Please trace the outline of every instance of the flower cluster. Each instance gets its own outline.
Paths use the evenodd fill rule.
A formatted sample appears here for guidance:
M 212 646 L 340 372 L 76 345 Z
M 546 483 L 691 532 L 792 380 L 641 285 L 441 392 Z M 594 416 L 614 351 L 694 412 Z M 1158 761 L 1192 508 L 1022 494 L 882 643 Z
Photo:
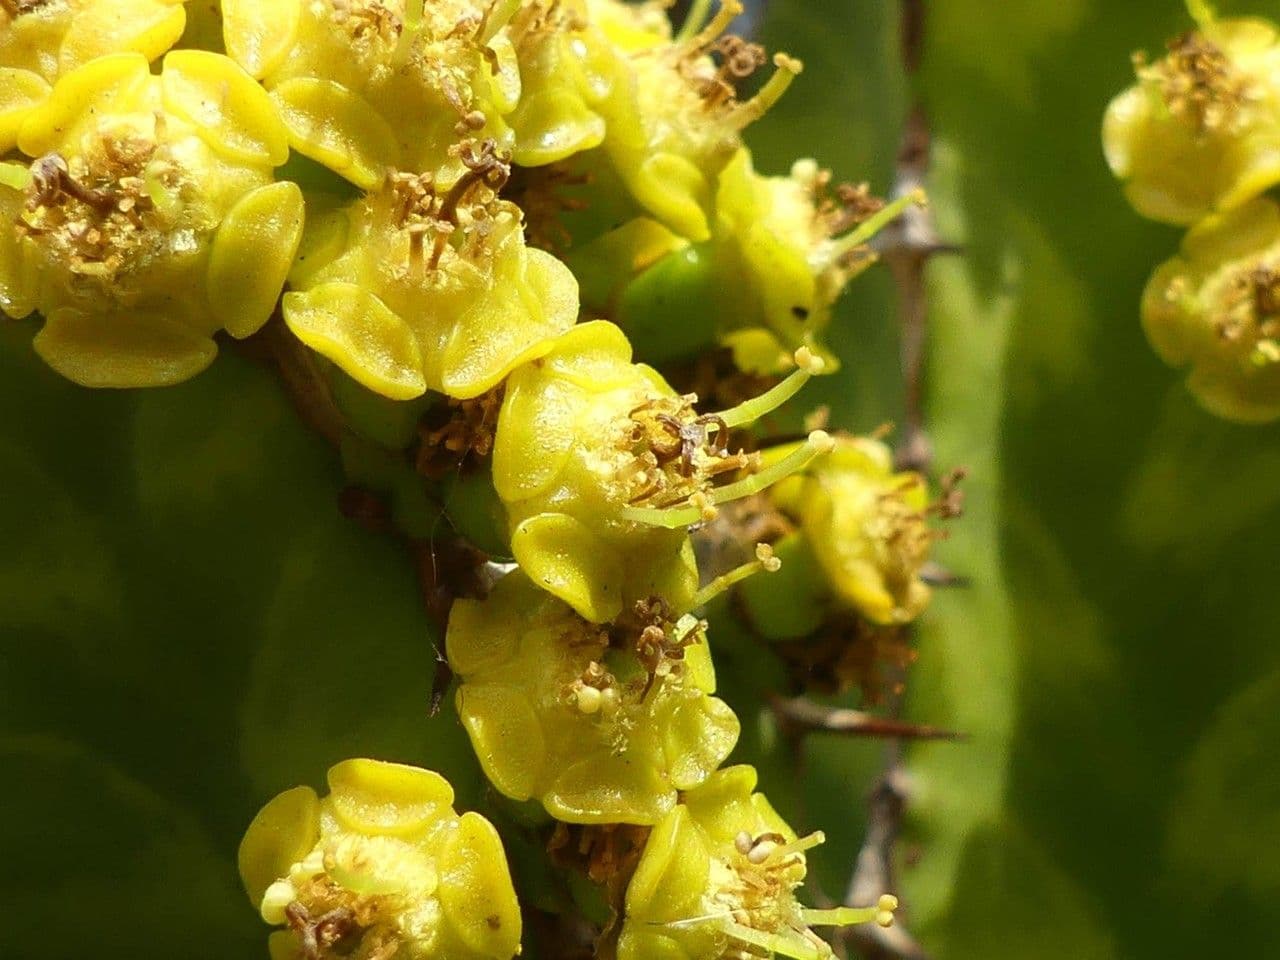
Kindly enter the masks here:
M 183 4 L 165 0 L 0 0 L 0 310 L 41 321 L 34 348 L 58 373 L 87 386 L 138 387 L 179 383 L 213 362 L 217 338 L 261 338 L 341 422 L 335 430 L 352 484 L 385 482 L 400 497 L 391 518 L 413 537 L 432 531 L 442 512 L 480 548 L 513 565 L 484 579 L 492 588 L 452 602 L 445 643 L 460 719 L 497 794 L 537 805 L 562 826 L 648 837 L 613 931 L 620 957 L 666 956 L 700 960 L 773 951 L 804 959 L 831 955 L 809 926 L 889 920 L 892 909 L 807 911 L 794 899 L 817 835 L 798 840 L 758 793 L 750 767 L 722 768 L 738 740 L 740 721 L 716 692 L 707 605 L 723 592 L 765 582 L 791 563 L 833 603 L 886 627 L 914 618 L 929 595 L 918 574 L 930 539 L 922 480 L 892 471 L 883 447 L 814 430 L 788 445 L 769 444 L 761 424 L 836 359 L 820 341 L 841 290 L 875 259 L 867 241 L 921 195 L 884 203 L 803 159 L 785 177 L 758 174 L 741 135 L 801 74 L 800 62 L 729 33 L 741 4 L 699 2 L 677 32 L 660 3 L 613 0 L 223 0 L 188 30 Z M 449 784 L 427 770 L 355 759 L 332 768 L 325 799 L 300 786 L 268 803 L 241 846 L 241 874 L 282 958 L 509 958 L 520 951 L 521 918 L 498 832 L 476 813 L 456 814 Z M 744 561 L 725 569 L 700 568 L 694 537 L 739 503 L 766 500 L 790 528 L 787 537 L 752 537 Z M 716 354 L 752 385 L 710 410 L 685 371 L 649 366 Z M 749 90 L 743 81 L 772 61 L 773 73 Z
M 1107 160 L 1137 212 L 1154 220 L 1189 227 L 1180 254 L 1155 270 L 1142 301 L 1142 324 L 1155 350 L 1171 365 L 1189 368 L 1187 385 L 1204 407 L 1223 418 L 1248 423 L 1268 422 L 1280 416 L 1280 301 L 1274 298 L 1280 262 L 1276 241 L 1274 204 L 1261 196 L 1280 182 L 1280 34 L 1272 22 L 1257 18 L 1217 19 L 1201 0 L 1188 0 L 1198 26 L 1169 42 L 1169 54 L 1154 64 L 1136 55 L 1137 83 L 1111 101 L 1103 123 L 1103 143 Z

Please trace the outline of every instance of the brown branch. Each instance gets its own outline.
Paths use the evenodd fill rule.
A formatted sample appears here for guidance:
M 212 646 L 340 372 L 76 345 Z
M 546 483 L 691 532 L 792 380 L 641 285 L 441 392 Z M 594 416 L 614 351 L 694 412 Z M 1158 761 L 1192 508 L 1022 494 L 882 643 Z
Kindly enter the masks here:
M 967 734 L 942 728 L 917 724 L 853 709 L 831 707 L 816 703 L 805 697 L 788 698 L 773 695 L 769 698 L 771 707 L 782 725 L 800 733 L 828 733 L 852 736 L 925 740 L 942 740 L 961 741 L 967 739 Z
M 925 425 L 926 353 L 928 308 L 925 273 L 928 261 L 937 254 L 957 252 L 957 248 L 939 239 L 930 208 L 914 206 L 883 234 L 877 250 L 892 272 L 899 295 L 900 353 L 905 392 L 905 435 L 895 457 L 900 468 L 928 473 L 933 461 L 933 450 Z M 909 798 L 900 737 L 887 745 L 883 775 L 869 797 L 867 830 L 848 885 L 845 902 L 852 906 L 873 904 L 880 894 L 897 889 L 894 862 L 895 846 Z M 894 194 L 900 196 L 923 187 L 929 167 L 931 136 L 923 105 L 916 101 L 907 118 L 897 162 Z M 901 921 L 888 929 L 869 924 L 848 929 L 847 940 L 868 960 L 927 960 L 927 954 Z M 900 26 L 904 71 L 909 74 L 917 73 L 924 55 L 925 0 L 902 0 Z M 934 583 L 952 585 L 962 580 L 941 567 L 929 569 Z M 889 700 L 889 714 L 896 720 L 903 708 L 900 691 Z

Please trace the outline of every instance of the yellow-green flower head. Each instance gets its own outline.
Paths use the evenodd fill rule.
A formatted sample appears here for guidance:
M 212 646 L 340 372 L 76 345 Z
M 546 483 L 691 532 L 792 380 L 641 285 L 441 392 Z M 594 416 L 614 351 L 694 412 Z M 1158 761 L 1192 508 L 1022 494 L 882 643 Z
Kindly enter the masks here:
M 876 262 L 866 242 L 908 206 L 925 202 L 923 194 L 916 191 L 886 206 L 870 196 L 866 189 L 843 184 L 829 197 L 831 174 L 809 158 L 795 162 L 788 177 L 762 176 L 754 171 L 749 150 L 742 148 L 721 174 L 717 194 L 714 242 L 723 249 L 719 288 L 738 290 L 745 296 L 728 329 L 760 328 L 769 332 L 780 345 L 774 355 L 783 355 L 807 345 L 833 366 L 836 360 L 817 340 L 830 321 L 831 309 L 850 280 Z
M 329 794 L 321 800 L 310 787 L 300 786 L 279 794 L 257 814 L 240 845 L 239 868 L 247 893 L 267 924 L 288 926 L 270 937 L 271 960 L 313 960 L 338 957 L 365 960 L 507 960 L 520 952 L 521 917 L 501 841 L 492 825 L 477 813 L 456 814 L 451 786 L 437 774 L 420 768 L 357 758 L 339 763 L 328 771 Z
M 625 897 L 626 913 L 618 947 L 618 960 L 720 960 L 727 957 L 753 958 L 777 955 L 805 960 L 823 960 L 833 955 L 830 947 L 812 931 L 811 926 L 840 926 L 868 922 L 891 925 L 897 898 L 883 895 L 875 908 L 814 910 L 802 907 L 794 895 L 808 872 L 805 852 L 824 841 L 819 832 L 800 839 L 756 788 L 757 775 L 751 766 L 735 766 L 716 772 L 704 784 L 686 793 L 681 804 L 670 811 L 652 831 Z
M 512 136 L 502 118 L 518 101 L 520 78 L 511 43 L 500 31 L 518 5 L 516 0 L 223 0 L 224 36 L 228 54 L 265 85 L 280 110 L 294 148 L 366 190 L 376 186 L 387 167 L 414 172 L 435 171 L 452 162 L 455 168 L 442 174 L 447 180 L 460 173 L 456 155 L 449 150 L 463 137 L 492 138 L 507 150 Z
M 521 96 L 515 110 L 506 118 L 514 133 L 513 160 L 520 166 L 534 167 L 552 163 L 600 145 L 606 134 L 605 120 L 598 108 L 611 94 L 626 69 L 613 45 L 589 22 L 586 0 L 530 0 L 515 14 L 505 31 L 515 48 L 521 79 Z
M 169 49 L 181 36 L 186 22 L 183 0 L 0 0 L 0 155 L 15 147 L 19 127 L 26 116 L 47 99 L 57 78 L 98 57 L 113 53 L 138 52 L 151 61 Z
M 764 49 L 732 35 L 721 36 L 742 7 L 738 0 L 725 0 L 707 27 L 662 43 L 647 44 L 652 35 L 639 14 L 603 14 L 607 35 L 622 36 L 635 47 L 625 61 L 631 74 L 627 82 L 618 82 L 612 95 L 599 108 L 608 128 L 602 149 L 638 205 L 682 237 L 700 242 L 710 237 L 709 215 L 717 176 L 741 145 L 740 132 L 775 103 L 802 68 L 800 62 L 780 54 L 773 59 L 777 71 L 752 99 L 738 100 L 735 84 L 765 63 Z M 616 0 L 597 0 L 591 11 L 625 6 Z
M 1125 184 L 1125 195 L 1141 215 L 1164 222 L 1188 226 L 1211 211 L 1232 209 L 1280 182 L 1280 45 L 1274 25 L 1259 18 L 1215 20 L 1193 3 L 1200 22 L 1198 28 L 1171 40 L 1167 56 L 1153 64 L 1135 56 L 1138 82 L 1115 98 L 1106 111 L 1103 128 L 1103 145 L 1110 168 Z
M 788 177 L 764 177 L 754 171 L 748 150 L 741 148 L 719 177 L 711 240 L 694 244 L 680 240 L 651 218 L 636 218 L 571 252 L 569 261 L 591 280 L 583 287 L 584 309 L 596 309 L 615 317 L 646 356 L 672 360 L 695 354 L 717 339 L 733 348 L 740 369 L 775 374 L 797 348 L 808 347 L 834 369 L 837 359 L 819 343 L 833 306 L 848 282 L 877 259 L 865 242 L 910 205 L 924 202 L 923 192 L 915 191 L 887 205 L 872 197 L 864 186 L 841 185 L 830 191 L 830 174 L 811 160 L 797 161 Z
M 451 666 L 462 679 L 457 695 L 457 708 L 486 774 L 502 794 L 521 800 L 537 798 L 554 817 L 567 822 L 653 824 L 676 805 L 678 792 L 701 784 L 727 757 L 739 737 L 739 721 L 724 703 L 713 697 L 715 678 L 702 624 L 691 617 L 677 617 L 662 599 L 639 602 L 626 616 L 607 626 L 593 625 L 517 571 L 505 576 L 484 601 L 458 600 L 452 609 L 446 643 Z
M 370 389 L 398 401 L 418 396 L 429 389 L 460 399 L 474 398 L 498 384 L 513 368 L 550 350 L 552 339 L 576 322 L 578 286 L 570 270 L 551 255 L 525 246 L 519 207 L 497 197 L 509 169 L 493 141 L 464 141 L 457 149 L 463 174 L 444 184 L 431 175 L 390 173 L 380 186 L 345 209 L 314 219 L 283 304 L 285 320 L 296 335 Z
M 1149 281 L 1142 300 L 1142 325 L 1154 349 L 1170 365 L 1189 368 L 1187 385 L 1204 407 L 1225 419 L 1248 423 L 1263 423 L 1280 417 L 1280 207 L 1270 199 L 1260 198 L 1236 210 L 1207 218 L 1185 235 L 1180 254 L 1160 266 Z
M 302 231 L 302 193 L 293 183 L 274 183 L 272 169 L 288 157 L 284 128 L 264 91 L 229 59 L 207 52 L 182 50 L 167 54 L 161 75 L 153 75 L 143 54 L 117 54 L 99 58 L 61 77 L 47 102 L 28 116 L 17 137 L 20 149 L 35 159 L 28 169 L 6 164 L 0 177 L 0 309 L 16 318 L 38 309 L 46 323 L 35 339 L 36 350 L 55 370 L 83 385 L 121 387 L 173 384 L 194 375 L 210 363 L 216 351 L 211 335 L 221 328 L 240 338 L 256 332 L 273 311 Z
M 697 397 L 678 395 L 652 368 L 631 362 L 631 346 L 618 328 L 602 320 L 575 326 L 557 340 L 549 353 L 511 373 L 498 423 L 493 462 L 494 486 L 507 511 L 514 557 L 537 584 L 565 601 L 587 620 L 599 623 L 614 620 L 627 606 L 651 596 L 663 596 L 674 609 L 687 610 L 697 587 L 697 575 L 686 527 L 714 517 L 716 504 L 755 492 L 811 460 L 826 447 L 826 435 L 816 435 L 788 460 L 760 473 L 754 456 L 729 452 L 725 446 L 728 429 L 763 416 L 796 391 L 822 363 L 806 352 L 797 357 L 802 368 L 769 394 L 720 415 L 699 415 L 693 405 Z M 744 471 L 754 474 L 721 487 L 716 480 Z
M 770 494 L 776 506 L 796 520 L 835 594 L 867 620 L 880 625 L 901 624 L 913 619 L 925 608 L 931 592 L 920 576 L 935 535 L 927 524 L 930 510 L 925 480 L 914 472 L 894 472 L 890 448 L 874 438 L 837 436 L 833 452 L 803 473 L 781 482 Z M 789 447 L 769 451 L 770 458 L 787 455 Z

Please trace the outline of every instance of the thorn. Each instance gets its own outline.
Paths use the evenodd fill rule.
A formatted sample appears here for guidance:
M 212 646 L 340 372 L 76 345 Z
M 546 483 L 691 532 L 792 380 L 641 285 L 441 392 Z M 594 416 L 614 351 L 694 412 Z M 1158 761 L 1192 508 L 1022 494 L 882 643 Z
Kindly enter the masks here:
M 940 588 L 969 587 L 972 581 L 967 575 L 958 574 L 938 563 L 931 561 L 925 564 L 920 572 L 920 577 L 927 585 Z

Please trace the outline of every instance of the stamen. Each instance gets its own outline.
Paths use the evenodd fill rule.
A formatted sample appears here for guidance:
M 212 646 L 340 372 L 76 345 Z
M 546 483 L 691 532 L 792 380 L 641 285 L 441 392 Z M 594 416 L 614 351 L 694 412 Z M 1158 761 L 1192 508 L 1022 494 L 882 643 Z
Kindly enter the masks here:
M 915 205 L 924 206 L 927 202 L 927 196 L 922 189 L 917 188 L 889 203 L 856 227 L 852 232 L 837 240 L 831 250 L 829 259 L 833 262 L 869 240 L 890 223 L 899 217 L 909 207 Z
M 1211 25 L 1216 19 L 1216 9 L 1206 0 L 1186 0 L 1186 7 L 1190 16 L 1202 28 Z
M 818 430 L 811 433 L 805 443 L 783 459 L 761 471 L 744 479 L 709 491 L 707 498 L 712 505 L 721 504 L 760 492 L 783 479 L 808 467 L 817 457 L 830 452 L 835 446 L 835 440 L 824 431 Z M 704 511 L 695 503 L 663 508 L 624 506 L 620 514 L 624 520 L 670 529 L 677 529 L 694 525 L 704 520 Z
M 754 97 L 747 101 L 740 103 L 731 110 L 726 119 L 731 128 L 741 130 L 760 118 L 781 98 L 793 81 L 803 70 L 802 62 L 783 53 L 779 53 L 774 56 L 775 72 Z
M 408 62 L 414 41 L 422 26 L 424 0 L 406 0 L 404 20 L 396 46 L 391 58 L 391 66 L 397 69 L 404 66 Z
M 821 831 L 816 831 L 790 843 L 778 845 L 770 852 L 774 855 L 784 857 L 796 853 L 801 853 L 825 843 L 825 834 Z
M 767 544 L 761 543 L 756 546 L 756 559 L 716 577 L 695 594 L 692 603 L 694 609 L 700 608 L 736 584 L 761 571 L 775 572 L 781 568 L 781 560 L 773 555 L 772 548 Z
M 744 8 L 740 0 L 723 0 L 714 18 L 691 39 L 685 42 L 678 35 L 677 40 L 686 46 L 689 53 L 698 53 L 708 48 L 727 29 L 734 19 L 742 13 Z M 702 3 L 704 9 L 710 3 Z M 705 18 L 705 10 L 701 17 Z M 681 34 L 685 33 L 682 27 Z
M 734 938 L 777 954 L 799 960 L 826 960 L 830 955 L 830 947 L 825 954 L 812 943 L 789 930 L 785 930 L 777 933 L 767 933 L 733 921 L 720 924 L 725 933 Z
M 521 6 L 522 0 L 495 0 L 492 6 L 487 10 L 479 32 L 477 38 L 480 44 L 487 45 L 493 38 L 512 18 Z
M 874 922 L 883 927 L 893 926 L 894 912 L 898 907 L 898 900 L 894 895 L 886 894 L 880 897 L 876 906 L 863 908 L 843 907 L 831 909 L 815 909 L 805 908 L 801 910 L 801 915 L 807 925 L 814 926 L 836 926 L 841 927 Z
M 710 13 L 711 0 L 693 0 L 684 22 L 675 38 L 676 43 L 682 45 L 690 41 L 705 24 Z
M 788 377 L 766 392 L 719 414 L 718 421 L 712 421 L 709 426 L 722 424 L 727 429 L 754 422 L 775 410 L 792 397 L 814 376 L 822 373 L 826 363 L 805 346 L 796 350 L 793 357 L 797 367 Z

